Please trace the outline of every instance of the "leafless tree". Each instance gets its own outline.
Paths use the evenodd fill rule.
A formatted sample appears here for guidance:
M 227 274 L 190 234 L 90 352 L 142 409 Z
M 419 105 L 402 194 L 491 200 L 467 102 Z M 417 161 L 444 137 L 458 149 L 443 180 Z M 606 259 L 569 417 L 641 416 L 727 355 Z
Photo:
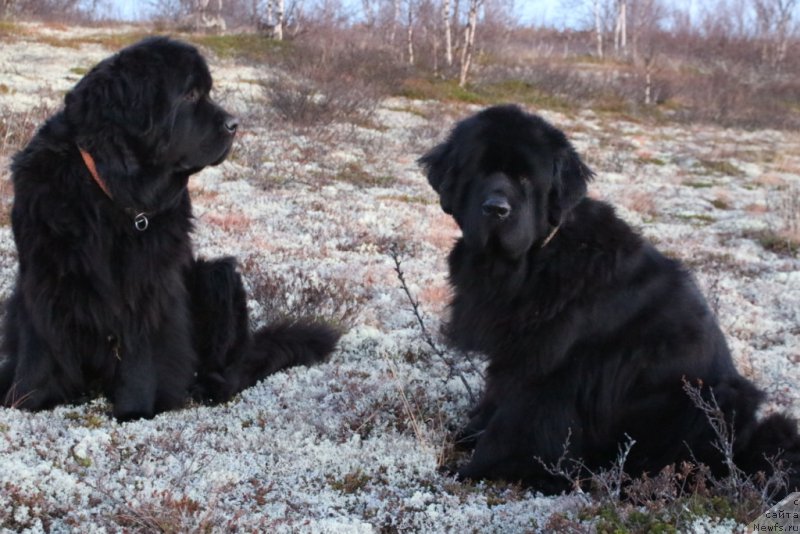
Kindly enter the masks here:
M 758 36 L 762 43 L 762 56 L 764 60 L 768 61 L 772 67 L 777 67 L 785 60 L 787 52 L 789 40 L 791 36 L 791 25 L 793 16 L 799 0 L 752 0 L 756 18 Z
M 406 0 L 407 6 L 407 19 L 406 38 L 407 58 L 409 65 L 413 65 L 415 63 L 414 50 L 414 12 L 415 4 L 413 0 Z
M 274 21 L 273 38 L 279 41 L 283 40 L 284 34 L 284 27 L 285 5 L 284 0 L 271 0 L 271 4 L 273 9 Z
M 391 26 L 389 40 L 390 44 L 394 45 L 396 38 L 397 27 L 400 16 L 401 6 L 401 0 L 392 0 L 392 9 Z
M 467 22 L 464 33 L 464 40 L 461 55 L 461 59 L 459 81 L 459 87 L 465 87 L 472 60 L 479 10 L 483 3 L 483 0 L 470 0 L 470 4 Z
M 9 18 L 17 16 L 29 16 L 46 19 L 72 20 L 93 18 L 92 7 L 91 3 L 83 2 L 79 0 L 0 0 L 0 18 Z
M 660 33 L 660 25 L 666 16 L 666 10 L 660 0 L 628 0 L 630 4 L 628 14 L 631 30 L 631 54 L 635 63 L 639 60 L 640 48 L 644 48 L 644 55 L 652 58 L 656 40 Z
M 452 67 L 453 61 L 452 26 L 451 9 L 451 0 L 443 0 L 442 7 L 442 23 L 444 35 L 445 56 L 445 60 L 448 67 Z
M 614 39 L 615 51 L 617 54 L 626 52 L 627 42 L 627 8 L 628 0 L 617 0 L 616 17 L 614 31 Z
M 12 13 L 14 8 L 15 0 L 0 0 L 0 18 L 6 19 L 10 17 Z
M 596 40 L 596 46 L 597 56 L 602 59 L 604 54 L 603 47 L 603 37 L 604 29 L 602 24 L 601 9 L 601 0 L 594 0 L 593 2 Z

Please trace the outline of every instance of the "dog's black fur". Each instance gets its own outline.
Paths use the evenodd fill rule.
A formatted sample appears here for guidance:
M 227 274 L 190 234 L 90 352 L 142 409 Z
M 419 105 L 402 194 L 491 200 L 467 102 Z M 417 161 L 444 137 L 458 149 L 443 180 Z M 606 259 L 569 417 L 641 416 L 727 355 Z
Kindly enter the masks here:
M 122 420 L 144 417 L 181 406 L 189 398 L 219 402 L 282 367 L 319 361 L 332 351 L 339 333 L 317 324 L 282 324 L 250 334 L 243 285 L 232 259 L 205 261 L 194 259 L 191 246 L 192 215 L 187 183 L 191 174 L 225 160 L 235 136 L 238 121 L 209 98 L 212 80 L 204 59 L 193 46 L 166 38 L 149 38 L 99 63 L 66 95 L 64 109 L 48 119 L 26 148 L 14 157 L 12 167 L 15 196 L 11 222 L 20 260 L 15 291 L 7 305 L 3 360 L 0 364 L 0 398 L 5 405 L 37 410 L 102 392 L 113 401 L 113 415 Z M 94 181 L 78 147 L 91 155 L 108 194 Z M 148 218 L 148 227 L 142 231 L 134 226 L 139 212 Z
M 591 469 L 608 467 L 629 435 L 635 442 L 625 466 L 631 474 L 652 473 L 681 460 L 698 460 L 724 474 L 723 458 L 713 444 L 718 440 L 705 415 L 689 400 L 683 381 L 698 387 L 709 402 L 712 394 L 736 432 L 734 461 L 748 473 L 772 470 L 765 457 L 782 458 L 791 472 L 788 489 L 800 488 L 800 442 L 795 421 L 777 414 L 758 422 L 755 414 L 764 394 L 736 371 L 722 332 L 690 274 L 676 261 L 665 257 L 616 216 L 610 205 L 585 197 L 593 172 L 583 163 L 563 133 L 539 117 L 512 106 L 496 106 L 459 122 L 445 141 L 420 159 L 432 187 L 438 192 L 443 210 L 453 215 L 463 233 L 449 256 L 450 281 L 455 291 L 446 332 L 456 347 L 489 355 L 485 392 L 458 440 L 461 446 L 475 449 L 470 461 L 457 470 L 461 478 L 521 481 L 548 493 L 567 489 L 566 481 L 550 472 L 569 442 L 566 459 L 578 460 Z

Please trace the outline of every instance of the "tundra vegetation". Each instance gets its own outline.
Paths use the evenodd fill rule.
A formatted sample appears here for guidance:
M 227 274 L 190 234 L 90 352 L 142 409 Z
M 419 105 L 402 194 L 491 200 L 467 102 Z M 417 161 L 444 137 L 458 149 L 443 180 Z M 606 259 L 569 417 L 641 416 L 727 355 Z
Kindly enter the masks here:
M 597 175 L 589 194 L 607 200 L 646 237 L 691 268 L 718 316 L 740 370 L 769 394 L 767 410 L 800 415 L 800 139 L 800 47 L 795 0 L 717 0 L 688 11 L 662 0 L 572 0 L 548 19 L 524 14 L 509 0 L 216 1 L 155 1 L 144 6 L 134 22 L 122 22 L 108 1 L 7 0 L 0 3 L 0 298 L 8 298 L 17 266 L 8 217 L 12 201 L 7 163 L 83 74 L 108 54 L 146 35 L 167 33 L 198 45 L 210 61 L 216 98 L 241 117 L 241 132 L 229 161 L 192 178 L 196 250 L 205 257 L 236 255 L 247 286 L 253 327 L 283 316 L 312 316 L 336 322 L 348 330 L 328 364 L 276 374 L 219 407 L 192 406 L 145 421 L 115 423 L 104 399 L 35 414 L 0 408 L 0 528 L 12 531 L 119 530 L 164 532 L 250 530 L 285 532 L 459 531 L 494 532 L 731 532 L 766 508 L 765 482 L 736 472 L 721 480 L 697 465 L 680 465 L 645 479 L 627 480 L 619 467 L 596 474 L 572 494 L 545 498 L 512 483 L 461 483 L 439 469 L 461 459 L 451 443 L 482 383 L 482 355 L 456 353 L 445 346 L 439 332 L 449 296 L 445 258 L 457 234 L 414 161 L 457 121 L 490 103 L 517 102 L 563 129 Z M 720 448 L 730 447 L 721 428 Z

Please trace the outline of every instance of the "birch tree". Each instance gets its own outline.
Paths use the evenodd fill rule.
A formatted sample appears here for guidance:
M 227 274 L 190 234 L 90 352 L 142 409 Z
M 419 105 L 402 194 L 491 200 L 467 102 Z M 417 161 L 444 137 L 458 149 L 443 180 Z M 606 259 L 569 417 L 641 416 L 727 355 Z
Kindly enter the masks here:
M 0 18 L 5 19 L 10 18 L 15 2 L 14 0 L 0 0 Z
M 210 0 L 192 0 L 188 20 L 189 24 L 198 29 L 206 31 L 224 31 L 226 28 L 225 20 L 222 16 L 223 4 L 223 0 L 217 0 L 213 3 L 217 6 L 212 5 Z M 208 11 L 214 11 L 213 15 Z
M 451 67 L 453 63 L 452 27 L 451 12 L 451 0 L 443 0 L 442 11 L 442 19 L 444 36 L 445 58 L 447 66 Z
M 415 61 L 414 54 L 414 45 L 413 41 L 414 25 L 413 27 L 414 21 L 413 15 L 414 5 L 413 0 L 407 0 L 407 43 L 406 41 L 407 49 L 408 64 L 413 65 Z
M 638 62 L 642 49 L 647 59 L 653 57 L 660 24 L 666 17 L 666 10 L 660 0 L 636 0 L 631 3 L 628 12 L 628 18 L 630 25 L 630 51 L 634 62 Z
M 597 56 L 602 59 L 604 55 L 603 46 L 603 27 L 601 13 L 601 0 L 593 0 L 594 16 L 594 21 L 596 37 L 596 44 Z
M 465 27 L 463 46 L 461 52 L 461 60 L 459 80 L 459 87 L 465 87 L 472 59 L 479 9 L 483 3 L 483 0 L 470 0 L 467 23 Z
M 624 52 L 627 45 L 627 0 L 617 0 L 617 6 L 614 36 L 615 52 L 619 53 L 620 51 Z
M 758 36 L 762 41 L 762 57 L 774 67 L 778 66 L 785 60 L 791 33 L 791 25 L 794 12 L 798 5 L 798 0 L 753 0 L 753 7 L 756 14 Z
M 400 0 L 392 0 L 392 15 L 390 28 L 389 41 L 390 45 L 394 45 L 396 38 L 397 27 L 400 16 L 401 5 Z
M 273 38 L 279 41 L 283 40 L 285 17 L 285 5 L 284 0 L 271 0 L 274 8 L 274 27 Z

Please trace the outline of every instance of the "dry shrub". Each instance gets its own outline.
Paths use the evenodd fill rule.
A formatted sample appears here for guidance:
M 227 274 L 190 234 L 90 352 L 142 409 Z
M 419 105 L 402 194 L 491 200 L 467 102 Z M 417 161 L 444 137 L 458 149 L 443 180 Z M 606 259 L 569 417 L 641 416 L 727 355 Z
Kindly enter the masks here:
M 357 288 L 352 287 L 352 282 L 343 278 L 319 279 L 315 273 L 296 267 L 280 273 L 268 273 L 257 263 L 256 258 L 251 257 L 242 262 L 241 269 L 250 284 L 250 296 L 265 307 L 267 323 L 301 319 L 324 321 L 343 328 L 351 327 L 363 306 L 363 301 Z
M 0 108 L 0 156 L 10 155 L 23 147 L 33 136 L 40 124 L 52 113 L 52 109 L 45 105 L 39 105 L 21 112 L 8 109 L 4 107 Z
M 794 241 L 800 244 L 800 185 L 793 185 L 776 192 L 771 200 L 775 210 L 780 218 L 782 227 L 780 231 L 786 238 Z
M 245 232 L 250 226 L 252 222 L 248 217 L 240 213 L 229 212 L 221 213 L 208 212 L 202 216 L 203 220 L 206 222 L 219 227 L 229 233 L 235 234 Z
M 404 71 L 386 51 L 359 48 L 351 45 L 333 51 L 311 44 L 298 45 L 293 54 L 286 56 L 283 67 L 291 75 L 266 84 L 265 89 L 272 108 L 283 119 L 299 126 L 311 126 L 324 125 L 336 122 L 366 123 L 371 118 L 381 99 L 388 95 L 404 76 Z
M 768 193 L 766 211 L 776 215 L 772 226 L 760 231 L 746 233 L 747 236 L 756 240 L 766 249 L 780 255 L 796 257 L 800 254 L 800 186 L 792 185 L 775 190 Z
M 627 208 L 640 214 L 647 219 L 655 219 L 659 214 L 659 210 L 653 195 L 647 192 L 639 190 L 631 190 L 625 195 L 618 198 L 617 201 Z
M 707 420 L 715 435 L 713 446 L 720 454 L 725 469 L 723 474 L 713 473 L 709 467 L 694 460 L 664 467 L 660 472 L 633 477 L 626 472 L 625 464 L 636 441 L 628 437 L 626 443 L 620 445 L 617 459 L 605 469 L 592 471 L 580 460 L 569 457 L 570 434 L 564 442 L 562 456 L 552 465 L 536 459 L 549 474 L 567 480 L 579 494 L 587 491 L 591 497 L 579 512 L 577 520 L 558 513 L 549 519 L 549 524 L 564 532 L 579 532 L 587 526 L 583 521 L 590 520 L 596 532 L 681 532 L 689 530 L 697 518 L 731 519 L 740 524 L 745 524 L 776 501 L 787 488 L 788 472 L 782 462 L 772 458 L 766 458 L 773 472 L 750 474 L 744 473 L 734 461 L 735 428 L 729 418 L 721 410 L 712 391 L 684 380 L 684 390 L 689 398 Z
M 10 180 L 0 179 L 0 226 L 5 226 L 10 224 L 10 219 L 13 202 L 13 187 Z

